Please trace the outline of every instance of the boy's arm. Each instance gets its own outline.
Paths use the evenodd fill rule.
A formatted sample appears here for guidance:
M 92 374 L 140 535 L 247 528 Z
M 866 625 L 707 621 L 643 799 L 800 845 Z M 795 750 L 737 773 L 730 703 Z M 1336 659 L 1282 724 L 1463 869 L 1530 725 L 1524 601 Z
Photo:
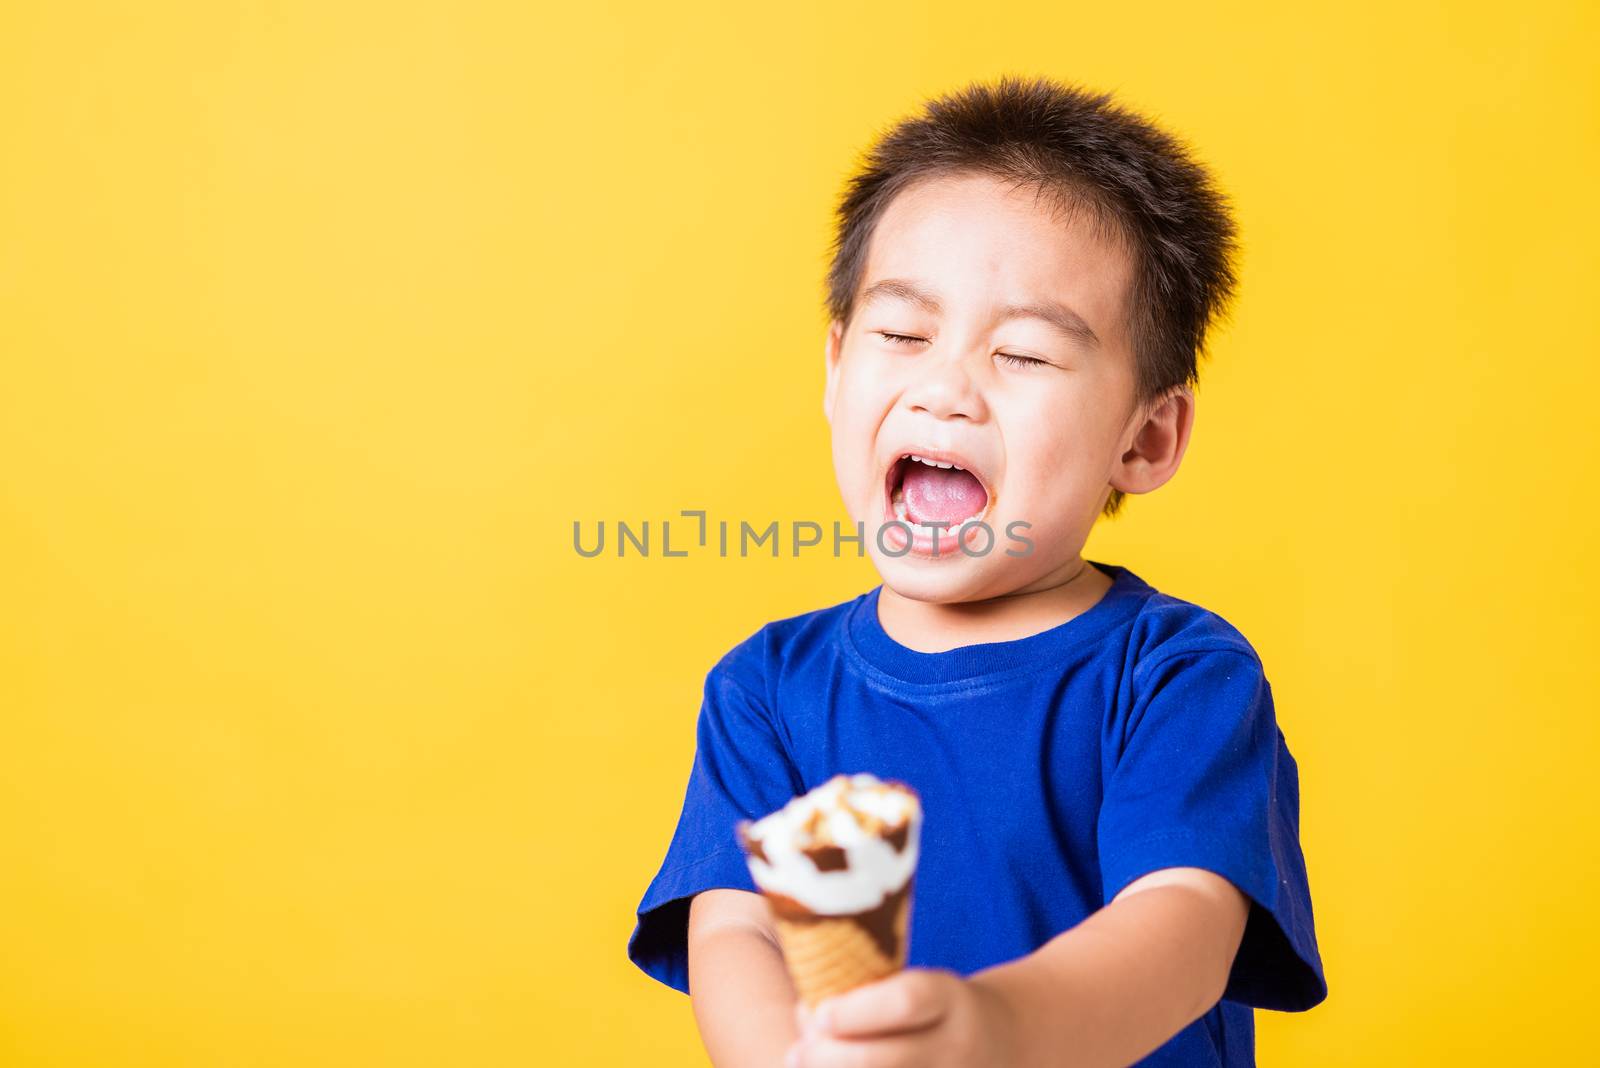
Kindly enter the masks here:
M 1080 1068 L 1120 1068 L 1148 1055 L 1221 999 L 1248 917 L 1249 900 L 1226 879 L 1199 868 L 1172 868 L 1150 873 L 1127 886 L 1112 902 L 1027 956 L 962 979 L 949 972 L 913 969 L 825 1003 L 807 1021 L 807 1030 L 791 1064 L 812 1068 L 852 1065 L 1012 1065 L 1023 1068 L 1061 1063 L 1064 1052 Z
M 1023 1065 L 1055 1063 L 1061 1049 L 1074 1049 L 1076 1065 L 1123 1066 L 1145 1057 L 1220 1001 L 1248 918 L 1249 900 L 1227 880 L 1207 870 L 1175 867 L 1151 873 L 1128 885 L 1110 904 L 1027 957 L 983 972 L 983 982 L 1002 994 L 1017 1018 Z
M 697 894 L 691 901 L 687 941 L 691 1000 L 703 1042 L 715 1068 L 778 1068 L 798 1035 L 795 1014 L 797 999 L 771 925 L 767 903 L 758 894 L 734 889 L 712 889 Z

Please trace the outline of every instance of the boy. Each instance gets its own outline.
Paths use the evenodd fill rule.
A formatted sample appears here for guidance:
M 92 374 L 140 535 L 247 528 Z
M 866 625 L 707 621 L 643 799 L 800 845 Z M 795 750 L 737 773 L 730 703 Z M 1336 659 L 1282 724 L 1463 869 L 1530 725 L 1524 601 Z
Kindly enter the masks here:
M 655 978 L 693 994 L 693 1009 L 714 1064 L 737 1066 L 1253 1065 L 1253 1007 L 1305 1011 L 1327 996 L 1298 833 L 1298 779 L 1259 659 L 1245 637 L 1216 614 L 1154 590 L 1130 571 L 1080 556 L 1094 519 L 1173 477 L 1192 432 L 1196 370 L 1207 330 L 1233 297 L 1235 233 L 1224 199 L 1178 143 L 1109 99 L 1050 82 L 1007 79 L 942 98 L 880 139 L 844 195 L 830 280 L 825 399 L 837 481 L 883 584 L 849 602 L 770 624 L 732 650 L 708 674 L 684 809 L 662 867 L 641 900 L 629 957 Z M 924 826 L 906 971 L 805 1010 L 798 1008 L 761 898 L 757 896 L 732 830 L 843 771 L 903 780 L 922 795 Z

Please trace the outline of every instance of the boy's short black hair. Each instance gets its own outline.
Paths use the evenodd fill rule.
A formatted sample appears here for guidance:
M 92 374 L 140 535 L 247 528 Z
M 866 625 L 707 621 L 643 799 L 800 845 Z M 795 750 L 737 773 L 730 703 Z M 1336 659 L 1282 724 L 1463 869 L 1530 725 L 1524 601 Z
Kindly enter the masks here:
M 917 180 L 964 171 L 980 172 L 1036 188 L 1066 210 L 1086 209 L 1100 237 L 1120 244 L 1131 256 L 1133 279 L 1127 299 L 1127 329 L 1135 355 L 1135 401 L 1151 402 L 1176 386 L 1196 384 L 1208 326 L 1225 316 L 1235 291 L 1236 230 L 1226 198 L 1179 140 L 1099 93 L 1045 79 L 1003 78 L 993 85 L 978 83 L 928 102 L 923 112 L 892 127 L 873 144 L 836 208 L 837 230 L 827 282 L 827 310 L 840 322 L 849 323 L 874 227 L 892 199 Z M 1103 514 L 1116 515 L 1125 495 L 1113 488 Z

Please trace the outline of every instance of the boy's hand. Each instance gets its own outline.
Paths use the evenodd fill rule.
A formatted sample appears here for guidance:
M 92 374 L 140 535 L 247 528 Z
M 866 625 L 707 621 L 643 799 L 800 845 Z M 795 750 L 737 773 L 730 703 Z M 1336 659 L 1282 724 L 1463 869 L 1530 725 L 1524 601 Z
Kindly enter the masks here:
M 812 1013 L 802 1004 L 796 1009 L 801 1038 L 789 1051 L 785 1068 L 895 1068 L 986 1065 L 1004 1068 L 1015 1063 L 1013 1009 L 1002 993 L 977 978 L 964 979 L 946 970 L 912 968 L 820 1003 Z

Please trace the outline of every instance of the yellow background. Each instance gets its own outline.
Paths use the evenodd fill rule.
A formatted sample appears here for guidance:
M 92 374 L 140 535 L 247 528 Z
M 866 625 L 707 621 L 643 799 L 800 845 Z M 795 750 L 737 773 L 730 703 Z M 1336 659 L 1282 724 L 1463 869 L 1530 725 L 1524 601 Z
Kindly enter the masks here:
M 687 1001 L 636 972 L 623 955 L 634 906 L 665 848 L 690 762 L 701 681 L 716 657 L 765 621 L 848 599 L 877 581 L 866 560 L 578 559 L 571 522 L 660 519 L 695 506 L 732 520 L 840 519 L 821 414 L 820 285 L 833 195 L 869 137 L 929 94 L 1006 72 L 1047 74 L 1110 90 L 1191 141 L 1236 201 L 1245 241 L 1242 298 L 1202 383 L 1196 436 L 1179 478 L 1096 531 L 1088 552 L 1224 614 L 1262 651 L 1304 789 L 1303 834 L 1332 997 L 1309 1015 L 1258 1014 L 1263 1065 L 1556 1063 L 1593 1054 L 1579 1027 L 1600 946 L 1596 933 L 1596 441 L 1596 7 L 1576 2 L 1511 5 L 1098 4 L 728 7 L 348 3 L 6 4 L 0 23 L 0 1060 L 8 1066 L 703 1064 Z

